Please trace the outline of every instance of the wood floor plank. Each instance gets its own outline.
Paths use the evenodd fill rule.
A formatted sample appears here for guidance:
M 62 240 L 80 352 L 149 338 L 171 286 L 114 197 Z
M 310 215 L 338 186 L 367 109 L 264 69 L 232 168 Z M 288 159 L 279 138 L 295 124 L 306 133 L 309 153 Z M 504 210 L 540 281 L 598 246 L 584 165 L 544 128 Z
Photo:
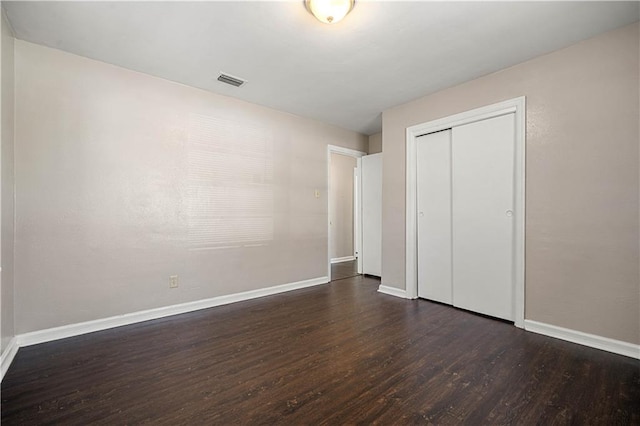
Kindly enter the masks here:
M 320 286 L 104 331 L 20 349 L 2 384 L 2 425 L 25 424 L 162 424 L 316 424 L 320 425 L 351 424 L 640 424 L 640 362 L 629 358 L 518 330 L 510 324 L 423 300 L 408 301 L 376 292 L 380 281 L 358 275 Z

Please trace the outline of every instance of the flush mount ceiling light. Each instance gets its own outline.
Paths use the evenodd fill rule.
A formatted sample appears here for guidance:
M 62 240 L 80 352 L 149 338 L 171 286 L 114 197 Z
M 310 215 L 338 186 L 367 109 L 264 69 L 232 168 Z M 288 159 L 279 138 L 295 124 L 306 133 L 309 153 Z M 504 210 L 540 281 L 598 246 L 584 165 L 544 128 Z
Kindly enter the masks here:
M 316 17 L 321 22 L 329 24 L 334 24 L 342 20 L 353 8 L 355 0 L 305 0 L 305 5 L 308 11 Z

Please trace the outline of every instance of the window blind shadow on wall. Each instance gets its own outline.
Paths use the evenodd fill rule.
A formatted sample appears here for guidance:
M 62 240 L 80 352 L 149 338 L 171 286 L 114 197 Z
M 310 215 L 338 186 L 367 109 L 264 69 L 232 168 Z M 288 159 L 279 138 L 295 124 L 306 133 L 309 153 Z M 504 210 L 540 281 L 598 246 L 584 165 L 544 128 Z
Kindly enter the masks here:
M 188 225 L 188 247 L 192 250 L 208 250 L 266 245 L 274 239 L 274 178 L 273 141 L 269 131 L 259 125 L 249 126 L 245 124 L 192 113 L 190 118 L 188 137 L 187 219 Z

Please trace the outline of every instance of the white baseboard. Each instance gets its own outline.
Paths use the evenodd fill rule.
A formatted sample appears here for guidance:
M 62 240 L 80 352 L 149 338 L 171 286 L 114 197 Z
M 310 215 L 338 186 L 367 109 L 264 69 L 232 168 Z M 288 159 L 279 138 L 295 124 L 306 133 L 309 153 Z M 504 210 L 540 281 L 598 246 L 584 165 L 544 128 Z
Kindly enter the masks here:
M 536 333 L 583 345 L 626 356 L 640 360 L 640 345 L 630 343 L 587 333 L 530 320 L 525 319 L 524 324 L 525 330 Z
M 378 292 L 397 297 L 403 298 L 407 299 L 406 291 L 404 290 L 393 287 L 386 286 L 384 285 L 380 285 L 378 289 Z
M 260 289 L 216 297 L 158 308 L 130 313 L 106 318 L 68 325 L 16 335 L 18 347 L 28 346 L 103 330 L 184 313 L 247 300 L 328 283 L 328 277 L 320 277 L 312 279 Z
M 330 263 L 333 264 L 337 263 L 353 261 L 357 259 L 353 256 L 345 256 L 347 257 L 334 258 L 330 260 Z
M 3 379 L 17 352 L 19 348 L 17 338 L 13 337 L 10 341 L 8 345 L 2 353 L 0 360 L 0 381 Z

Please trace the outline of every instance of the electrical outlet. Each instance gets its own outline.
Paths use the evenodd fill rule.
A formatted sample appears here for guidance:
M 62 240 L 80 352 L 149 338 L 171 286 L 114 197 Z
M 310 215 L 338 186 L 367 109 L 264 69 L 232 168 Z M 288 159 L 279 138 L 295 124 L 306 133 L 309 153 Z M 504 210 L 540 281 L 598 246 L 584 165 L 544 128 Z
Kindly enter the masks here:
M 178 275 L 171 275 L 169 278 L 169 287 L 172 288 L 177 288 L 178 286 Z

